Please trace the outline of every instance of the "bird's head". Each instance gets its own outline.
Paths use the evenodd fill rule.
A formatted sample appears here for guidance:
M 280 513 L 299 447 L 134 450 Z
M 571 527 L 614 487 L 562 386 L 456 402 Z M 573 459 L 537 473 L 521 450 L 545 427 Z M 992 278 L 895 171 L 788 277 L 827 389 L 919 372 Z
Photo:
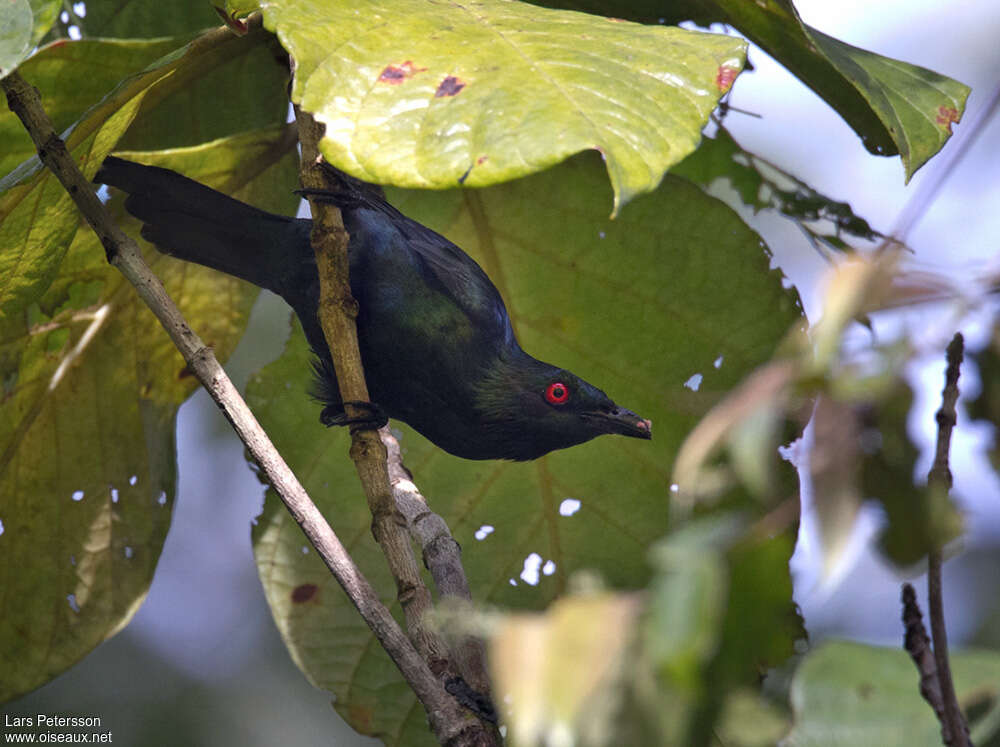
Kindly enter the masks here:
M 503 445 L 507 458 L 517 460 L 535 459 L 550 451 L 576 445 L 603 434 L 616 434 L 645 439 L 651 439 L 651 422 L 631 411 L 619 406 L 602 391 L 567 370 L 554 367 L 522 353 L 491 373 L 479 388 L 478 398 L 483 424 Z

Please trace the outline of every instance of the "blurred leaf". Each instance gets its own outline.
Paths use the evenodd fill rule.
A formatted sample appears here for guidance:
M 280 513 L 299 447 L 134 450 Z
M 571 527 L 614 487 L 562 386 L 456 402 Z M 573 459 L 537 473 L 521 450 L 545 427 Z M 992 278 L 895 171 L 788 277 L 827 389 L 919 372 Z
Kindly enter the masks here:
M 699 503 L 709 506 L 731 491 L 746 488 L 762 503 L 786 498 L 776 490 L 775 469 L 778 464 L 777 451 L 784 435 L 782 426 L 787 416 L 801 411 L 807 404 L 794 388 L 799 371 L 795 361 L 777 358 L 749 374 L 736 386 L 690 431 L 677 454 L 672 479 L 676 486 L 674 501 L 676 508 L 688 513 Z
M 859 447 L 861 443 L 860 424 L 854 410 L 847 404 L 835 401 L 824 395 L 819 397 L 813 416 L 813 445 L 808 458 L 810 479 L 812 486 L 812 503 L 818 525 L 823 558 L 823 576 L 827 578 L 837 565 L 853 532 L 854 524 L 864 499 L 859 490 L 859 486 L 862 454 Z
M 731 695 L 745 686 L 756 686 L 765 667 L 778 664 L 792 654 L 794 640 L 806 637 L 800 620 L 794 611 L 788 565 L 794 537 L 781 535 L 775 540 L 760 541 L 746 535 L 746 519 L 734 514 L 700 518 L 654 546 L 653 556 L 658 572 L 651 589 L 649 612 L 645 620 L 645 651 L 643 658 L 656 672 L 654 691 L 639 689 L 640 709 L 654 726 L 655 743 L 666 745 L 698 745 L 710 743 Z
M 406 213 L 443 232 L 476 258 L 502 291 L 523 348 L 565 366 L 605 389 L 616 400 L 654 420 L 652 443 L 608 436 L 528 463 L 466 461 L 446 455 L 405 426 L 399 425 L 405 461 L 435 510 L 447 520 L 463 551 L 474 599 L 516 608 L 540 608 L 563 589 L 569 572 L 593 567 L 614 586 L 635 588 L 647 580 L 646 547 L 666 530 L 670 463 L 680 441 L 702 412 L 751 368 L 771 354 L 778 339 L 799 314 L 796 294 L 785 289 L 760 241 L 728 207 L 684 181 L 668 177 L 655 194 L 635 200 L 615 222 L 599 216 L 608 188 L 598 159 L 583 156 L 534 177 L 483 190 L 443 193 L 391 191 L 390 198 Z M 414 744 L 428 733 L 394 667 L 377 647 L 360 645 L 370 634 L 312 552 L 303 553 L 304 539 L 285 511 L 270 497 L 254 534 L 258 566 L 271 608 L 294 658 L 314 683 L 337 694 L 337 709 L 361 732 L 382 735 L 392 744 Z M 370 517 L 348 455 L 348 434 L 320 426 L 317 406 L 308 399 L 311 354 L 297 334 L 283 357 L 253 378 L 247 394 L 258 416 L 386 602 L 393 603 L 394 586 L 370 534 Z M 530 553 L 539 554 L 544 571 L 529 584 L 521 574 Z M 704 374 L 697 393 L 684 385 L 696 371 Z M 483 524 L 495 528 L 483 541 L 474 536 Z
M 671 22 L 687 18 L 705 27 L 715 22 L 731 25 L 767 52 L 821 97 L 853 128 L 869 151 L 883 156 L 901 154 L 907 179 L 944 145 L 952 133 L 950 126 L 960 120 L 970 88 L 963 84 L 929 70 L 845 44 L 803 23 L 791 0 L 686 0 L 678 1 L 628 0 L 611 4 L 584 0 L 540 0 L 538 5 L 585 10 L 653 23 L 663 16 Z
M 640 609 L 639 596 L 603 593 L 564 597 L 557 601 L 543 614 L 505 615 L 490 640 L 490 663 L 495 691 L 505 694 L 503 709 L 512 745 L 547 745 L 567 742 L 567 737 L 575 735 L 570 744 L 613 744 L 618 736 L 612 716 L 619 705 L 613 693 L 622 691 L 621 680 L 628 676 L 626 648 L 633 636 L 634 621 Z
M 790 719 L 777 707 L 751 688 L 736 690 L 726 703 L 717 730 L 718 741 L 727 747 L 770 747 L 781 743 L 782 738 L 790 729 Z
M 195 383 L 163 329 L 120 274 L 108 265 L 97 237 L 77 219 L 73 220 L 70 246 L 46 290 L 29 309 L 0 316 L 0 517 L 0 568 L 19 570 L 7 574 L 0 609 L 0 702 L 36 687 L 65 670 L 127 623 L 146 595 L 169 523 L 176 479 L 174 417 Z M 295 176 L 294 141 L 275 128 L 188 150 L 159 154 L 128 154 L 140 160 L 176 167 L 266 207 L 290 209 L 296 200 L 285 187 Z M 257 290 L 231 278 L 151 253 L 150 262 L 183 312 L 223 361 L 242 333 Z M 129 121 L 125 107 L 84 144 L 93 171 Z M 112 206 L 120 219 L 123 212 L 119 201 Z
M 799 619 L 793 613 L 788 567 L 791 537 L 775 555 L 773 541 L 748 538 L 745 517 L 730 513 L 697 520 L 655 544 L 652 555 L 656 573 L 647 595 L 591 593 L 562 597 L 543 614 L 502 616 L 490 638 L 490 654 L 497 692 L 509 695 L 506 719 L 512 744 L 522 747 L 562 743 L 591 747 L 691 746 L 716 743 L 720 726 L 733 734 L 735 744 L 766 744 L 787 731 L 788 721 L 748 689 L 757 686 L 762 666 L 771 655 L 789 656 L 794 640 L 804 636 Z M 639 600 L 646 601 L 643 616 L 637 617 Z
M 0 14 L 0 79 L 9 74 L 23 61 L 28 58 L 38 43 L 51 27 L 55 21 L 62 4 L 59 0 L 6 0 L 5 6 Z
M 862 455 L 861 490 L 864 497 L 877 499 L 886 512 L 887 525 L 880 538 L 880 545 L 891 560 L 900 565 L 910 565 L 922 559 L 930 549 L 942 546 L 960 535 L 963 523 L 960 513 L 948 495 L 941 489 L 914 485 L 914 473 L 918 452 L 906 433 L 906 425 L 912 402 L 912 394 L 908 386 L 902 383 L 890 396 L 862 414 L 859 444 Z
M 1000 428 L 1000 329 L 995 325 L 991 341 L 982 351 L 967 354 L 975 363 L 978 369 L 981 389 L 978 397 L 968 405 L 969 416 L 974 419 L 984 420 L 992 424 L 995 429 Z M 988 453 L 994 470 L 1000 470 L 1000 440 L 995 431 L 992 446 Z
M 614 214 L 635 195 L 654 190 L 666 170 L 696 147 L 709 114 L 742 68 L 746 49 L 741 39 L 674 28 L 648 27 L 581 14 L 551 11 L 516 2 L 484 0 L 472 8 L 389 0 L 298 0 L 261 3 L 267 28 L 274 29 L 297 65 L 292 98 L 327 127 L 320 149 L 333 165 L 361 179 L 404 187 L 446 188 L 489 185 L 538 172 L 584 150 L 595 149 L 604 157 L 614 191 Z M 229 10 L 247 10 L 249 3 L 228 3 Z
M 793 679 L 791 696 L 795 717 L 794 729 L 784 743 L 792 747 L 821 747 L 846 744 L 908 747 L 941 744 L 940 726 L 931 708 L 919 695 L 919 673 L 904 651 L 844 642 L 830 642 L 822 645 L 806 656 Z M 976 745 L 995 744 L 1000 734 L 1000 653 L 985 651 L 952 652 L 949 656 L 960 707 L 969 715 L 972 740 Z
M 724 550 L 738 538 L 744 524 L 736 515 L 693 522 L 657 543 L 651 551 L 652 561 L 658 572 L 652 584 L 646 627 L 647 647 L 651 661 L 661 677 L 686 700 L 693 702 L 704 695 L 704 663 L 717 653 L 729 589 L 729 571 Z

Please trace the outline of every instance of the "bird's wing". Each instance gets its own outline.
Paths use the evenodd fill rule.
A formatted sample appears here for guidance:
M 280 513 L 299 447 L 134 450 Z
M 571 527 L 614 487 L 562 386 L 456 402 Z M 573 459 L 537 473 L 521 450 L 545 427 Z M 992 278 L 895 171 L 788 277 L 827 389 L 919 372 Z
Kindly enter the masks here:
M 371 189 L 353 194 L 357 202 L 350 206 L 376 210 L 387 217 L 404 238 L 408 247 L 419 260 L 427 272 L 455 302 L 471 320 L 476 328 L 486 333 L 486 339 L 494 340 L 503 345 L 516 344 L 508 313 L 500 293 L 480 266 L 461 248 L 431 229 L 405 216 Z
M 460 248 L 432 230 L 404 216 L 405 224 L 399 227 L 412 250 L 418 255 L 428 269 L 463 310 L 480 325 L 487 326 L 497 325 L 501 337 L 505 337 L 510 327 L 509 317 L 503 300 L 495 286 L 478 264 Z

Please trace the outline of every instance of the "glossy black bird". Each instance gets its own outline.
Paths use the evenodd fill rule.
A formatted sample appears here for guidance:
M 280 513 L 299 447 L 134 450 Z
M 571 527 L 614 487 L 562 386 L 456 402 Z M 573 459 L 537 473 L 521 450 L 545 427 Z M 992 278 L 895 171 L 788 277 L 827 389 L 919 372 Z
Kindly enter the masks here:
M 387 416 L 406 422 L 444 450 L 463 458 L 526 460 L 609 433 L 651 439 L 651 422 L 617 405 L 601 391 L 568 371 L 537 360 L 520 349 L 499 291 L 473 259 L 442 236 L 401 214 L 366 185 L 342 178 L 344 191 L 324 197 L 340 207 L 350 238 L 349 249 L 351 290 L 359 305 L 358 339 L 376 421 Z M 270 214 L 237 201 L 174 172 L 109 157 L 94 180 L 129 192 L 125 208 L 144 223 L 141 234 L 165 253 L 231 274 L 279 294 L 297 314 L 317 358 L 317 395 L 326 406 L 320 419 L 329 426 L 347 424 L 329 352 L 317 316 L 319 281 L 309 235 L 312 221 Z

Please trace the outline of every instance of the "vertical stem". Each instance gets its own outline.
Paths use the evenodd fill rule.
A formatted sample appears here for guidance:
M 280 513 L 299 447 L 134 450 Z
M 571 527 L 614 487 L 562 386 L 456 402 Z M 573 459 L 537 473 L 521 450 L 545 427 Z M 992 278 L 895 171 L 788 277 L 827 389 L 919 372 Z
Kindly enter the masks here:
M 936 548 L 928 554 L 928 608 L 935 660 L 944 709 L 943 733 L 945 744 L 955 747 L 966 747 L 970 745 L 968 728 L 958 703 L 950 668 L 944 611 L 942 581 L 942 548 Z M 951 434 L 956 422 L 956 404 L 959 392 L 957 385 L 963 356 L 964 342 L 961 333 L 956 333 L 947 350 L 947 365 L 941 407 L 936 414 L 938 429 L 935 460 L 928 476 L 928 489 L 947 492 L 952 486 L 952 477 L 948 463 Z

